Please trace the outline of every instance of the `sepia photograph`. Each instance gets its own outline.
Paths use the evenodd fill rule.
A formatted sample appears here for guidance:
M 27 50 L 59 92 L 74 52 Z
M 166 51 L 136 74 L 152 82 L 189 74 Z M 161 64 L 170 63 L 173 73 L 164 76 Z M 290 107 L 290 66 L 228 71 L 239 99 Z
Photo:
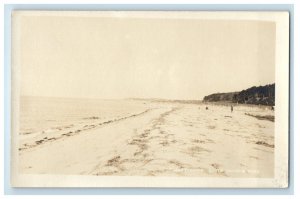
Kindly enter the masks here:
M 216 12 L 164 11 L 13 11 L 12 16 L 12 93 L 11 174 L 12 186 L 19 187 L 257 187 L 284 188 L 288 186 L 288 145 L 289 71 L 289 12 Z

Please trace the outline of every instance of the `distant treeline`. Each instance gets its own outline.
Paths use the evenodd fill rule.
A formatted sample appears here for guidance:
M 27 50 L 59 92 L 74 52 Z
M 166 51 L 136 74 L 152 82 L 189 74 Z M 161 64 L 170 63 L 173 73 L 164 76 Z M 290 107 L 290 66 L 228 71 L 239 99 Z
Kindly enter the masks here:
M 173 100 L 169 99 L 153 98 L 127 98 L 133 100 L 147 101 L 156 102 L 171 103 L 176 103 L 191 104 L 200 104 L 202 103 L 201 100 Z
M 255 86 L 239 92 L 221 93 L 217 93 L 206 96 L 203 99 L 204 102 L 228 102 L 246 104 L 266 105 L 273 106 L 275 105 L 275 84 L 276 83 L 263 86 L 259 86 L 257 87 Z

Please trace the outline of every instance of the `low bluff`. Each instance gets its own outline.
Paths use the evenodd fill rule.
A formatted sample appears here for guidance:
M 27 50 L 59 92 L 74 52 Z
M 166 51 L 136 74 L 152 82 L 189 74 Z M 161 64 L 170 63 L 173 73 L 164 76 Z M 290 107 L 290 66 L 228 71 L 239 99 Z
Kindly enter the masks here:
M 275 82 L 274 84 L 270 84 L 263 86 L 257 86 L 259 87 L 254 86 L 245 90 L 244 90 L 237 92 L 219 93 L 215 93 L 204 97 L 203 100 L 205 102 L 228 102 L 245 104 L 266 105 L 271 106 L 275 106 Z

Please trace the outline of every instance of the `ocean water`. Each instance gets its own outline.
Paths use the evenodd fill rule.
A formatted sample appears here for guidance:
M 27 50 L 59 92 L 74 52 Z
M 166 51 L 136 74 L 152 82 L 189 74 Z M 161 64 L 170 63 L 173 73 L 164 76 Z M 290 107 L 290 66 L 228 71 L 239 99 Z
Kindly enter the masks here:
M 116 119 L 129 116 L 132 114 L 139 113 L 147 109 L 145 104 L 146 102 L 131 100 L 128 99 L 124 100 L 114 100 L 92 99 L 59 98 L 49 97 L 36 97 L 22 96 L 20 102 L 20 134 L 24 135 L 42 132 L 53 131 L 54 129 L 59 130 L 65 127 L 73 127 L 77 125 L 83 125 L 106 121 L 113 119 Z

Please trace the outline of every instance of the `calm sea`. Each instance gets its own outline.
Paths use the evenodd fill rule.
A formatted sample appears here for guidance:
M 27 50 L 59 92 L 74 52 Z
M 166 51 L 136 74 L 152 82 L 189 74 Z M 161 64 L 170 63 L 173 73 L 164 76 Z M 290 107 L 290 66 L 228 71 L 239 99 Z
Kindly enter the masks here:
M 56 128 L 61 126 L 83 124 L 91 120 L 104 121 L 109 119 L 122 117 L 146 110 L 145 103 L 133 100 L 114 100 L 92 99 L 57 98 L 47 97 L 34 97 L 22 96 L 20 102 L 20 134 L 27 134 L 45 131 L 52 128 Z

